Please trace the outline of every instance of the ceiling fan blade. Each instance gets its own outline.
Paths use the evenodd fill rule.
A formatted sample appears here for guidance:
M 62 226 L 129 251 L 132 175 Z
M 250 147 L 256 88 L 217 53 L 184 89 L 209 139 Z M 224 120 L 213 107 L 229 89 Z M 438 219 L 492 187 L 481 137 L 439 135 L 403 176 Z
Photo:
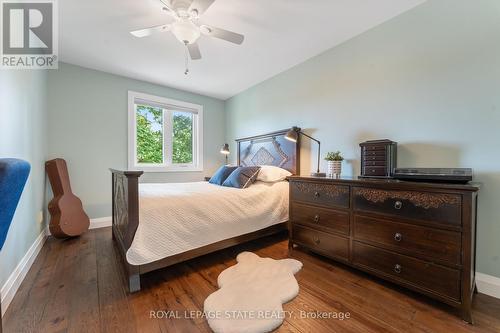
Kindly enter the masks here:
M 187 44 L 187 46 L 190 56 L 192 60 L 198 60 L 202 58 L 201 53 L 199 47 L 197 43 L 192 43 L 194 44 Z
M 225 40 L 239 45 L 243 43 L 244 39 L 244 35 L 242 35 L 234 32 L 211 26 L 203 25 L 200 27 L 200 31 L 204 34 L 208 36 L 217 38 Z
M 170 2 L 171 1 L 165 0 L 159 0 L 161 3 L 164 9 L 166 9 L 171 15 L 175 16 L 177 15 L 174 9 L 171 7 Z
M 189 8 L 189 12 L 196 11 L 197 11 L 199 17 L 200 16 L 216 1 L 214 0 L 194 0 L 190 6 Z
M 168 24 L 163 24 L 165 25 L 156 26 L 148 28 L 138 30 L 130 32 L 133 36 L 140 38 L 149 36 L 153 34 L 153 33 L 160 32 L 169 31 L 172 25 Z
M 170 1 L 168 0 L 159 0 L 161 3 L 163 7 L 163 10 L 167 11 L 169 15 L 178 18 L 179 16 L 177 13 L 170 3 Z

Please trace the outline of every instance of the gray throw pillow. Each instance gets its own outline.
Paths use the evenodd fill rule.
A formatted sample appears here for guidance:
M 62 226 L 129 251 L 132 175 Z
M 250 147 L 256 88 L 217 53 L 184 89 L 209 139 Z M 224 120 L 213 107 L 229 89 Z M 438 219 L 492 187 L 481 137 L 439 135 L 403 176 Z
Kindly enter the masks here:
M 250 167 L 239 167 L 230 174 L 223 183 L 222 185 L 228 187 L 232 187 L 242 189 L 249 187 L 250 185 L 254 183 L 260 170 L 260 166 L 252 166 Z

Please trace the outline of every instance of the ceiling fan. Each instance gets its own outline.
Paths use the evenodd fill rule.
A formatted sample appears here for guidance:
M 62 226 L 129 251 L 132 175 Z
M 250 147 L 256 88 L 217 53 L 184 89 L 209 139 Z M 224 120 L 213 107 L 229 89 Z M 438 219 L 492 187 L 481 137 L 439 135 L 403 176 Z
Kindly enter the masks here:
M 149 36 L 155 33 L 171 31 L 174 35 L 182 44 L 186 46 L 186 68 L 188 59 L 187 52 L 192 60 L 197 60 L 202 58 L 201 53 L 197 42 L 202 34 L 211 37 L 219 38 L 238 45 L 242 44 L 244 40 L 244 36 L 240 34 L 209 25 L 202 24 L 198 21 L 200 17 L 216 0 L 159 0 L 163 6 L 163 10 L 175 19 L 174 23 L 155 26 L 130 32 L 134 36 L 140 38 Z M 187 68 L 185 74 L 189 71 Z

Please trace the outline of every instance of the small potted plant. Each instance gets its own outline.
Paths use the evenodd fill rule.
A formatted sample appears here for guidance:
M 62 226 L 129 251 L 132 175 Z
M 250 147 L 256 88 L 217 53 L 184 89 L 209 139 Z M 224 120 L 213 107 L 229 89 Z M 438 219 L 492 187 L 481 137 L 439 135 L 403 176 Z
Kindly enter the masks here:
M 330 178 L 331 177 L 335 176 L 336 177 L 340 176 L 341 172 L 342 162 L 344 159 L 341 154 L 339 150 L 335 152 L 328 152 L 325 158 L 325 159 L 328 163 L 328 170 L 327 174 Z

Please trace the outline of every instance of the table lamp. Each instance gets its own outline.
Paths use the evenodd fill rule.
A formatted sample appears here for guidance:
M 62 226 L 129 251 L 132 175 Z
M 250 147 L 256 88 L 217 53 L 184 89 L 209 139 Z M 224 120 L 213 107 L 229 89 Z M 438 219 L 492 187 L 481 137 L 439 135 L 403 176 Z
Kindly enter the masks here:
M 299 135 L 302 135 L 314 141 L 318 144 L 317 168 L 316 172 L 311 173 L 311 176 L 316 177 L 326 177 L 326 173 L 324 173 L 320 172 L 320 163 L 321 145 L 320 141 L 310 136 L 303 132 L 300 128 L 296 127 L 293 127 L 286 133 L 285 138 L 286 139 L 293 142 L 297 142 Z
M 225 155 L 226 162 L 226 166 L 228 163 L 228 155 L 230 154 L 229 145 L 230 144 L 225 143 L 222 147 L 220 151 L 221 154 Z

